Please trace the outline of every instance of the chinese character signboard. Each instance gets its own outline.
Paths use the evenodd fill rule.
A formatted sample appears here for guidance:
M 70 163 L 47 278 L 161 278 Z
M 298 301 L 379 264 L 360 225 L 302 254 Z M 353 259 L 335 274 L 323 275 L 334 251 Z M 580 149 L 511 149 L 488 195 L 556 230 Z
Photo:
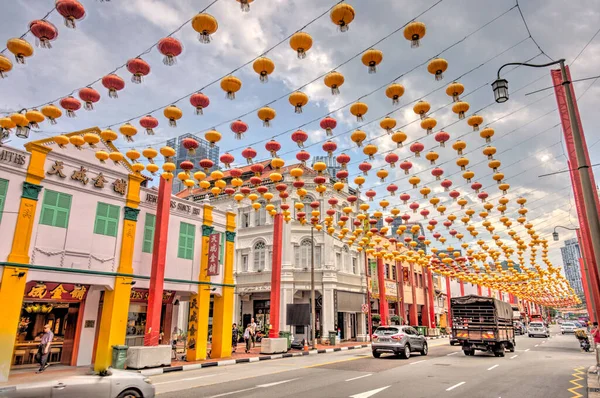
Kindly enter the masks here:
M 210 276 L 219 275 L 219 270 L 220 266 L 219 262 L 220 242 L 220 238 L 221 238 L 219 233 L 214 233 L 209 236 L 208 256 L 208 264 L 207 275 Z
M 130 302 L 142 302 L 146 303 L 148 301 L 149 291 L 148 289 L 136 288 L 132 288 L 130 298 Z M 168 304 L 172 303 L 175 295 L 175 291 L 165 290 L 163 292 L 163 301 L 162 299 L 163 304 Z
M 32 281 L 27 283 L 25 291 L 25 299 L 46 300 L 54 300 L 66 302 L 79 302 L 84 300 L 89 289 L 89 285 L 79 285 L 63 283 L 43 282 L 38 282 Z
M 377 263 L 376 261 L 370 261 L 369 264 L 371 277 L 370 280 L 371 293 L 375 295 L 379 294 L 378 284 Z

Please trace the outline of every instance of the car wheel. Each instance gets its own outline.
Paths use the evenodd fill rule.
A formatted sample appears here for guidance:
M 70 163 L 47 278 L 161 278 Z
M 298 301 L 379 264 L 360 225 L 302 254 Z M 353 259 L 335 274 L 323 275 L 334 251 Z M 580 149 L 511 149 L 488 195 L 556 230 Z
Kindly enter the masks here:
M 400 355 L 403 359 L 409 359 L 411 355 L 411 348 L 409 344 L 406 344 L 403 350 Z
M 527 336 L 530 338 L 534 337 L 530 334 Z
M 382 354 L 376 351 L 373 351 L 372 353 L 374 358 L 380 358 L 381 355 Z
M 421 355 L 426 356 L 428 353 L 428 346 L 426 342 L 424 342 L 423 345 L 423 347 L 421 351 L 420 352 Z
M 463 350 L 464 355 L 466 356 L 470 356 L 474 355 L 474 350 L 470 350 L 464 349 L 466 350 Z
M 565 332 L 564 331 L 560 333 L 562 333 L 564 336 Z
M 452 346 L 456 345 L 455 344 L 455 343 L 451 341 L 450 344 Z
M 142 398 L 142 394 L 136 390 L 130 389 L 129 389 L 120 393 L 117 398 Z

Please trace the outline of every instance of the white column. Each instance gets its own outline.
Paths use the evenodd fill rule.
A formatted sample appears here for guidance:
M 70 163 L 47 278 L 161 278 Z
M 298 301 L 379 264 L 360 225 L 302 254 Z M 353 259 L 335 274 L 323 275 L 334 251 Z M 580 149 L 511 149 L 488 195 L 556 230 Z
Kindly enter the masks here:
M 287 314 L 286 312 L 287 308 L 287 304 L 293 304 L 293 293 L 294 291 L 293 286 L 293 282 L 287 283 L 282 281 L 281 290 L 281 298 L 280 302 L 281 306 L 280 311 L 280 331 L 288 331 L 290 326 L 286 325 L 287 320 Z
M 335 331 L 334 327 L 335 325 L 335 318 L 337 314 L 334 313 L 334 284 L 325 284 L 324 287 L 322 307 L 322 315 L 323 329 L 324 335 L 321 337 L 327 337 L 329 331 Z
M 77 359 L 77 366 L 86 366 L 92 364 L 92 353 L 94 345 L 95 334 L 96 330 L 99 326 L 99 320 L 97 319 L 99 303 L 101 292 L 101 288 L 94 286 L 90 286 L 85 302 L 85 305 L 80 305 L 80 311 L 83 311 L 84 316 L 84 320 L 80 335 L 79 344 L 79 349 Z M 86 321 L 94 321 L 94 327 L 86 327 Z
M 368 337 L 367 334 L 368 332 L 366 326 L 366 314 L 362 312 L 358 313 L 357 314 L 357 321 L 358 325 L 357 330 L 358 331 L 357 338 L 358 341 L 368 341 Z

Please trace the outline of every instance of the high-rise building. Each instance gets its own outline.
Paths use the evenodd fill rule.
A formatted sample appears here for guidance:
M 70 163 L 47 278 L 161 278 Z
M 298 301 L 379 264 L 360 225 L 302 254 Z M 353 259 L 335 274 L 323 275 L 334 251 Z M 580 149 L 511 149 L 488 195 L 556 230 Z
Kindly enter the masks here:
M 177 166 L 175 173 L 176 175 L 183 170 L 179 166 L 182 161 L 189 160 L 198 168 L 198 162 L 203 159 L 210 159 L 214 164 L 213 168 L 209 170 L 212 171 L 219 168 L 219 147 L 215 146 L 211 148 L 209 142 L 193 134 L 187 133 L 169 140 L 167 141 L 167 145 L 175 149 L 176 153 L 173 161 Z M 186 138 L 193 138 L 199 143 L 199 147 L 195 150 L 195 154 L 191 155 L 188 154 L 188 150 L 182 145 L 182 141 Z M 186 188 L 180 179 L 174 178 L 172 185 L 172 192 L 177 193 Z
M 338 171 L 341 170 L 341 166 L 336 160 L 334 157 L 324 156 L 314 156 L 312 165 L 317 162 L 322 162 L 326 164 L 327 166 L 327 171 L 330 176 L 334 178 L 335 178 Z
M 565 240 L 565 246 L 561 248 L 561 253 L 564 266 L 565 276 L 576 293 L 580 295 L 583 294 L 583 288 L 579 263 L 580 254 L 580 250 L 578 242 L 576 238 Z

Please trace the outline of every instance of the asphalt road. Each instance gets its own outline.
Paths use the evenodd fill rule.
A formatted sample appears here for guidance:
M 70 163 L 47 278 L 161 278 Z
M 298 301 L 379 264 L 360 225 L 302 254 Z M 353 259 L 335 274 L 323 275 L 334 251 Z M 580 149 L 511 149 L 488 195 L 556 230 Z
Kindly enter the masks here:
M 331 354 L 310 356 L 166 374 L 151 377 L 160 397 L 235 397 L 254 398 L 283 397 L 325 397 L 376 398 L 395 397 L 494 397 L 507 398 L 536 397 L 545 398 L 586 396 L 585 388 L 579 388 L 570 380 L 577 380 L 576 369 L 590 366 L 595 360 L 595 353 L 581 353 L 577 339 L 572 335 L 553 334 L 551 338 L 529 338 L 523 335 L 517 338 L 517 350 L 513 353 L 507 352 L 505 358 L 499 358 L 479 352 L 473 357 L 464 356 L 460 347 L 451 347 L 446 339 L 430 341 L 429 356 L 413 355 L 408 361 L 384 355 L 379 359 L 372 358 L 370 349 L 347 351 Z M 580 384 L 585 385 L 585 379 Z

